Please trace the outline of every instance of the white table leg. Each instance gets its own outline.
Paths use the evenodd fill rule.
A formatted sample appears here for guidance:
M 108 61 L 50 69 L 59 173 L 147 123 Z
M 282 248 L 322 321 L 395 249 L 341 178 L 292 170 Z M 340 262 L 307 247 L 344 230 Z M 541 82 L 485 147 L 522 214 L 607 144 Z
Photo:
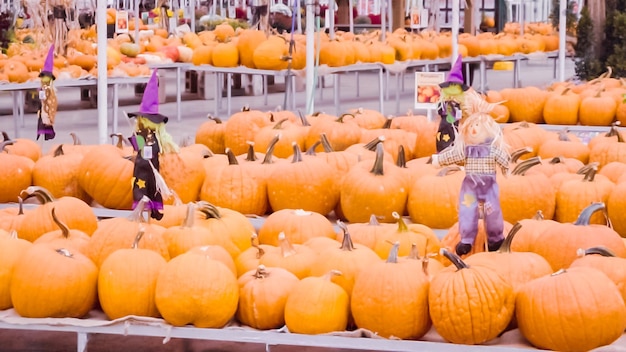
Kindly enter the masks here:
M 383 67 L 379 68 L 379 108 L 380 112 L 384 114 L 384 76 Z
M 221 107 L 221 84 L 220 80 L 221 78 L 221 74 L 219 73 L 215 73 L 215 112 L 214 116 L 218 116 L 219 115 L 219 111 Z
M 355 71 L 356 85 L 356 97 L 360 97 L 360 79 L 359 72 L 357 71 Z
M 339 94 L 340 96 L 339 90 L 340 78 L 340 74 L 337 73 L 333 75 L 334 94 L 334 98 L 335 112 L 338 117 L 340 113 L 340 99 Z
M 227 87 L 226 86 L 227 94 L 227 108 L 228 116 L 232 115 L 231 114 L 231 98 L 232 94 L 231 90 L 232 86 L 232 73 L 228 72 L 230 73 L 225 74 L 227 75 L 227 79 L 226 83 Z
M 18 91 L 11 91 L 13 102 L 13 110 L 14 130 L 14 138 L 16 138 L 20 137 L 19 134 L 19 118 L 20 120 L 18 105 Z
M 485 93 L 487 88 L 486 85 L 486 64 L 484 60 L 481 60 L 480 63 L 480 91 L 484 93 Z
M 396 73 L 395 75 L 396 77 L 396 114 L 398 114 L 400 109 L 400 91 L 401 87 L 400 82 L 400 73 Z
M 266 75 L 262 75 L 263 82 L 264 98 L 264 105 L 267 106 L 268 104 L 268 79 Z
M 113 115 L 112 132 L 113 134 L 117 133 L 118 127 L 118 115 L 119 97 L 118 84 L 116 83 L 114 84 L 113 85 Z
M 21 126 L 25 128 L 25 121 L 24 117 L 25 111 L 25 91 L 21 90 L 19 90 L 18 92 L 17 90 L 18 96 L 18 107 L 17 105 L 18 110 L 18 114 L 20 118 Z
M 176 92 L 177 114 L 177 121 L 180 122 L 182 118 L 181 103 L 181 94 L 182 96 L 181 89 L 181 82 L 182 68 L 177 66 L 176 71 Z

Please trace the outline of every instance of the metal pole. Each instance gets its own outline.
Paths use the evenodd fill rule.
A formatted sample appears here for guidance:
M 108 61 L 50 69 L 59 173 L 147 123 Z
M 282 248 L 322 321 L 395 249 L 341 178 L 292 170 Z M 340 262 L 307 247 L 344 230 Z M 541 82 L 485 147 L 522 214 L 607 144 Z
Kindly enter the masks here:
M 565 81 L 565 59 L 566 37 L 566 18 L 567 4 L 567 0 L 560 0 L 559 9 L 559 50 L 558 54 L 559 70 L 559 81 Z
M 98 76 L 97 89 L 98 126 L 98 141 L 101 145 L 107 143 L 108 125 L 108 112 L 107 105 L 108 99 L 107 94 L 108 90 L 107 73 L 107 57 L 105 48 L 107 47 L 107 30 L 106 1 L 97 1 L 96 19 L 97 27 L 103 30 L 97 30 L 97 46 L 102 50 L 98 50 L 97 61 L 98 66 L 97 71 Z
M 191 32 L 195 33 L 196 30 L 195 25 L 195 6 L 196 8 L 195 0 L 189 0 L 189 6 L 190 22 Z
M 306 42 L 311 45 L 306 45 L 306 89 L 306 114 L 309 115 L 313 114 L 314 110 L 315 68 L 315 52 L 313 43 L 315 43 L 315 24 L 316 0 L 307 0 L 306 5 Z
M 458 39 L 460 11 L 460 0 L 452 0 L 452 29 L 451 27 L 452 35 L 452 53 L 451 62 L 453 65 L 458 55 Z
M 380 0 L 380 5 L 379 12 L 381 16 L 381 41 L 384 42 L 386 41 L 386 33 L 387 29 L 386 24 L 387 23 L 386 18 L 386 10 L 385 12 L 386 4 L 387 0 Z

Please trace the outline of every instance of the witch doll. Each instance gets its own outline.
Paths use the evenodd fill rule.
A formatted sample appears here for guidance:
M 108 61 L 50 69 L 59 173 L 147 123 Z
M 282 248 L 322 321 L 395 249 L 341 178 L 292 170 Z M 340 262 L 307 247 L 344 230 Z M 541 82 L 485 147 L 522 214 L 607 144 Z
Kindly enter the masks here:
M 436 149 L 439 153 L 453 143 L 456 135 L 459 122 L 464 116 L 468 116 L 466 112 L 471 99 L 477 97 L 477 93 L 473 91 L 469 92 L 470 88 L 464 82 L 462 70 L 462 56 L 459 55 L 452 66 L 446 81 L 439 84 L 441 91 L 440 98 L 437 105 L 437 111 L 441 119 L 436 136 Z
M 40 107 L 37 113 L 38 118 L 37 129 L 37 141 L 43 135 L 45 140 L 49 140 L 55 138 L 55 132 L 53 126 L 57 110 L 58 104 L 56 93 L 56 89 L 53 85 L 53 83 L 56 78 L 53 73 L 54 45 L 51 45 L 48 52 L 43 68 L 39 75 L 41 85 L 39 92 Z
M 133 210 L 141 199 L 148 198 L 146 207 L 153 219 L 160 220 L 163 216 L 163 198 L 167 199 L 172 194 L 160 174 L 159 154 L 167 152 L 178 152 L 178 146 L 172 141 L 172 137 L 164 129 L 169 118 L 159 113 L 158 78 L 156 68 L 146 86 L 144 91 L 139 111 L 127 114 L 129 118 L 135 118 L 134 134 L 129 139 L 136 152 L 132 181 L 133 203 Z
M 496 173 L 498 166 L 506 177 L 509 168 L 510 156 L 500 127 L 489 114 L 489 110 L 493 105 L 483 101 L 480 110 L 463 119 L 459 126 L 459 132 L 453 145 L 445 150 L 432 156 L 432 164 L 437 167 L 455 164 L 464 164 L 465 174 L 461 187 L 458 206 L 460 241 L 456 246 L 455 250 L 458 255 L 464 255 L 470 253 L 477 235 L 480 212 L 479 206 L 482 205 L 483 215 L 487 237 L 488 251 L 497 251 L 504 240 L 504 224 L 500 201 L 499 187 L 496 181 Z

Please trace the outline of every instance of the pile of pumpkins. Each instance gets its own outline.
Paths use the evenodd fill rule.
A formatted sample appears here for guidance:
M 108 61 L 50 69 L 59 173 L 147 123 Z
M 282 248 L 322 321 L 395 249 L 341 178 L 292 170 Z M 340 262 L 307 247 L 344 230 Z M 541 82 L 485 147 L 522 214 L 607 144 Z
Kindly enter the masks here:
M 519 88 L 506 88 L 499 91 L 486 91 L 486 99 L 491 102 L 502 102 L 491 114 L 499 123 L 524 121 L 537 124 L 544 123 L 554 125 L 568 125 L 609 126 L 614 123 L 626 124 L 626 86 L 623 79 L 612 77 L 612 70 L 610 66 L 605 73 L 594 79 L 580 83 L 568 82 L 556 82 L 545 88 L 530 86 Z
M 175 62 L 222 67 L 244 66 L 250 68 L 269 70 L 284 70 L 291 63 L 291 69 L 303 69 L 306 65 L 306 35 L 297 33 L 293 37 L 293 46 L 290 50 L 291 34 L 266 33 L 255 29 L 234 28 L 229 22 L 223 22 L 213 29 L 195 33 L 190 31 L 177 35 L 170 34 L 163 28 L 140 25 L 139 38 L 134 37 L 135 21 L 130 20 L 128 34 L 117 34 L 109 40 L 106 49 L 108 76 L 149 76 L 148 65 Z M 392 64 L 397 61 L 426 60 L 450 57 L 452 53 L 452 39 L 450 33 L 427 31 L 412 33 L 400 28 L 387 34 L 382 42 L 380 30 L 361 34 L 338 31 L 332 38 L 325 32 L 320 33 L 320 64 L 334 67 L 362 63 L 375 63 Z M 507 56 L 517 53 L 550 52 L 558 49 L 558 37 L 550 24 L 537 23 L 528 27 L 524 35 L 511 30 L 497 34 L 488 32 L 475 35 L 461 34 L 458 40 L 459 53 L 464 56 L 497 55 Z M 0 81 L 19 83 L 37 79 L 44 62 L 50 44 L 43 39 L 43 34 L 40 30 L 26 29 L 16 29 L 16 42 L 11 43 L 0 59 Z M 67 50 L 63 55 L 56 55 L 54 61 L 54 73 L 57 79 L 74 79 L 88 76 L 97 77 L 97 65 L 96 25 L 86 29 L 75 28 L 68 31 L 66 46 Z
M 500 252 L 484 252 L 486 237 L 482 220 L 472 251 L 461 259 L 449 251 L 459 240 L 456 206 L 464 170 L 451 168 L 436 169 L 427 161 L 434 152 L 437 124 L 422 116 L 386 117 L 374 110 L 354 109 L 339 117 L 321 113 L 301 117 L 289 111 L 261 111 L 244 109 L 223 121 L 213 116 L 196 129 L 195 144 L 181 146 L 180 152 L 161 155 L 161 173 L 176 196 L 167 199 L 162 220 L 145 219 L 143 201 L 127 217 L 97 218 L 92 207 L 131 210 L 132 149 L 120 135 L 116 145 L 61 144 L 44 151 L 31 139 L 12 139 L 5 133 L 0 149 L 0 201 L 22 204 L 0 212 L 0 309 L 12 308 L 22 317 L 84 317 L 97 306 L 112 320 L 129 315 L 160 317 L 172 325 L 220 328 L 237 322 L 262 330 L 286 327 L 293 333 L 318 334 L 362 327 L 386 338 L 421 339 L 433 328 L 446 341 L 463 344 L 482 344 L 517 326 L 525 338 L 536 347 L 566 351 L 586 350 L 611 343 L 621 336 L 626 326 L 624 259 L 626 255 L 625 183 L 624 137 L 617 127 L 584 143 L 570 132 L 548 132 L 535 123 L 519 122 L 502 127 L 513 155 L 511 176 L 498 175 L 507 241 Z M 259 229 L 251 225 L 249 215 L 266 217 Z M 582 147 L 588 151 L 575 156 L 563 156 Z M 436 229 L 447 229 L 444 237 L 437 236 Z M 34 209 L 22 203 L 39 203 Z

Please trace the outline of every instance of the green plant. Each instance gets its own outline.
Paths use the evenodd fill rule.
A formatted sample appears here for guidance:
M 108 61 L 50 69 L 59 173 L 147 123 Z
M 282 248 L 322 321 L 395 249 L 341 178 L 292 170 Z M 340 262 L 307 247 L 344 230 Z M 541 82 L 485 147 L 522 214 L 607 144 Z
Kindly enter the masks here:
M 577 76 L 582 80 L 589 80 L 594 78 L 603 72 L 603 66 L 594 49 L 593 38 L 594 24 L 591 19 L 588 7 L 584 6 L 581 12 L 581 16 L 577 28 L 577 41 L 575 47 L 575 71 Z

